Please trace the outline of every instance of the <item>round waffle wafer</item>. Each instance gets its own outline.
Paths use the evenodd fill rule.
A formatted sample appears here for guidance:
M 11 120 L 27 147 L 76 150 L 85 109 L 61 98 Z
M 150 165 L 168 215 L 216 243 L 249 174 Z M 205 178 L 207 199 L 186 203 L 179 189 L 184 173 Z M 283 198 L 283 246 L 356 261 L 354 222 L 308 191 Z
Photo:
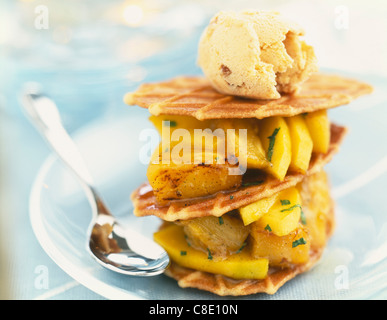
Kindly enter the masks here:
M 311 76 L 304 84 L 300 92 L 295 95 L 282 95 L 280 99 L 266 100 L 247 99 L 235 96 L 221 94 L 214 89 L 205 77 L 179 77 L 163 82 L 142 84 L 135 92 L 126 94 L 123 101 L 129 105 L 136 105 L 148 109 L 151 114 L 156 116 L 161 114 L 191 116 L 200 120 L 230 118 L 256 118 L 260 119 L 275 116 L 289 116 L 331 108 L 346 104 L 358 97 L 372 92 L 372 86 L 353 79 L 345 78 L 340 76 L 317 73 Z

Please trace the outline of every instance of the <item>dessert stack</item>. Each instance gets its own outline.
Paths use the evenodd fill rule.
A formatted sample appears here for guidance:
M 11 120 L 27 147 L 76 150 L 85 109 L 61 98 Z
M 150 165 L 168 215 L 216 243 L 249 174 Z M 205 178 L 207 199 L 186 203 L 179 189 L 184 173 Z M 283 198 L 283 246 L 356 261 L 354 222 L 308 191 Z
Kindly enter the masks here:
M 289 22 L 276 12 L 220 12 L 214 17 L 204 32 L 199 45 L 198 61 L 205 75 L 201 77 L 182 76 L 162 82 L 142 84 L 135 92 L 127 93 L 124 99 L 128 105 L 135 105 L 149 109 L 151 121 L 160 134 L 161 142 L 152 155 L 147 172 L 147 181 L 132 193 L 135 215 L 139 217 L 153 215 L 162 219 L 161 229 L 154 234 L 154 240 L 168 252 L 172 262 L 166 274 L 176 279 L 180 287 L 192 287 L 222 295 L 244 295 L 262 292 L 274 294 L 284 283 L 310 268 L 318 261 L 334 229 L 334 205 L 330 195 L 329 180 L 323 168 L 338 151 L 348 129 L 329 120 L 328 109 L 350 103 L 353 99 L 373 91 L 369 85 L 356 80 L 317 72 L 317 60 L 311 47 L 301 40 L 304 31 L 297 24 Z

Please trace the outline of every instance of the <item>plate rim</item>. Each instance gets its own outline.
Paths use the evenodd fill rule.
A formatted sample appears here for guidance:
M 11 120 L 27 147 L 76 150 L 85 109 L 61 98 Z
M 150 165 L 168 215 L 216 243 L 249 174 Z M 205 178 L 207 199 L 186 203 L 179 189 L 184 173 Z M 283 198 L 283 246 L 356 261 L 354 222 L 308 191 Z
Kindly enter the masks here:
M 122 289 L 110 286 L 103 281 L 78 268 L 75 264 L 70 261 L 61 253 L 48 235 L 42 220 L 41 209 L 40 204 L 41 192 L 44 180 L 47 174 L 54 164 L 59 160 L 54 154 L 50 154 L 44 161 L 40 168 L 33 182 L 29 199 L 29 215 L 30 221 L 34 234 L 40 245 L 49 257 L 53 260 L 56 265 L 72 278 L 85 287 L 94 292 L 107 299 L 114 300 L 121 300 L 125 299 L 136 300 L 146 300 L 146 299 Z

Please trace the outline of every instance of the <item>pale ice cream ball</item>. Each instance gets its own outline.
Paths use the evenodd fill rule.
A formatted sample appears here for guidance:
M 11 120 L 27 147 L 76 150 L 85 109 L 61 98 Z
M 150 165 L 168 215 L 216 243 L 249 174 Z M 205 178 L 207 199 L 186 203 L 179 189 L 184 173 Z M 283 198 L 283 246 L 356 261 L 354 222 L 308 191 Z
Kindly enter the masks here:
M 198 64 L 215 89 L 222 93 L 227 94 L 259 99 L 276 99 L 281 97 L 280 93 L 296 93 L 300 88 L 303 82 L 309 78 L 311 74 L 317 71 L 317 61 L 313 48 L 299 38 L 305 34 L 303 30 L 298 24 L 286 19 L 276 12 L 260 11 L 245 11 L 240 13 L 234 12 L 220 12 L 213 17 L 201 36 L 198 53 Z

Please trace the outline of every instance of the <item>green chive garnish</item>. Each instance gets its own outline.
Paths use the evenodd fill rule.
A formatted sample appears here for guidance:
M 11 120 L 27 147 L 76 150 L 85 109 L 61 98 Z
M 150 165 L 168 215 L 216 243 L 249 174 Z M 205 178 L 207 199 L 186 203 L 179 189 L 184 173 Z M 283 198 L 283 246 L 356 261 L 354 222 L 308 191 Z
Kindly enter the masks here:
M 271 162 L 272 157 L 273 153 L 273 150 L 275 142 L 275 138 L 278 133 L 280 129 L 281 128 L 275 128 L 271 136 L 267 137 L 270 141 L 269 142 L 269 146 L 267 156 L 269 162 Z
M 240 248 L 235 252 L 238 253 L 239 253 L 243 250 L 247 243 L 245 241 Z
M 294 208 L 299 207 L 301 210 L 302 208 L 300 204 L 299 204 L 295 204 L 297 205 L 294 205 L 288 208 L 283 209 L 279 212 L 292 211 Z
M 224 221 L 222 217 L 220 217 L 218 218 L 219 224 L 219 225 L 223 225 L 224 223 Z
M 271 228 L 268 223 L 264 229 L 265 230 L 269 231 L 270 233 L 272 230 Z
M 186 241 L 188 246 L 190 247 L 192 245 L 190 243 L 187 235 L 184 235 Z
M 260 181 L 246 182 L 242 183 L 242 187 L 246 187 L 250 186 L 259 185 L 265 182 L 263 181 L 265 180 L 258 180 Z
M 211 260 L 213 259 L 213 257 L 209 248 L 207 248 L 208 254 L 208 259 Z
M 306 243 L 306 241 L 303 237 L 299 239 L 292 242 L 292 248 L 294 248 L 300 245 L 305 245 Z
M 280 200 L 282 206 L 283 205 L 290 205 L 290 201 L 288 200 Z
M 297 205 L 294 205 L 288 208 L 283 209 L 279 212 L 292 211 L 294 208 L 299 207 L 301 211 L 301 217 L 300 217 L 302 224 L 306 225 L 306 218 L 304 213 L 302 209 L 302 206 L 299 204 L 295 204 Z M 281 203 L 282 205 L 282 201 L 281 199 Z

